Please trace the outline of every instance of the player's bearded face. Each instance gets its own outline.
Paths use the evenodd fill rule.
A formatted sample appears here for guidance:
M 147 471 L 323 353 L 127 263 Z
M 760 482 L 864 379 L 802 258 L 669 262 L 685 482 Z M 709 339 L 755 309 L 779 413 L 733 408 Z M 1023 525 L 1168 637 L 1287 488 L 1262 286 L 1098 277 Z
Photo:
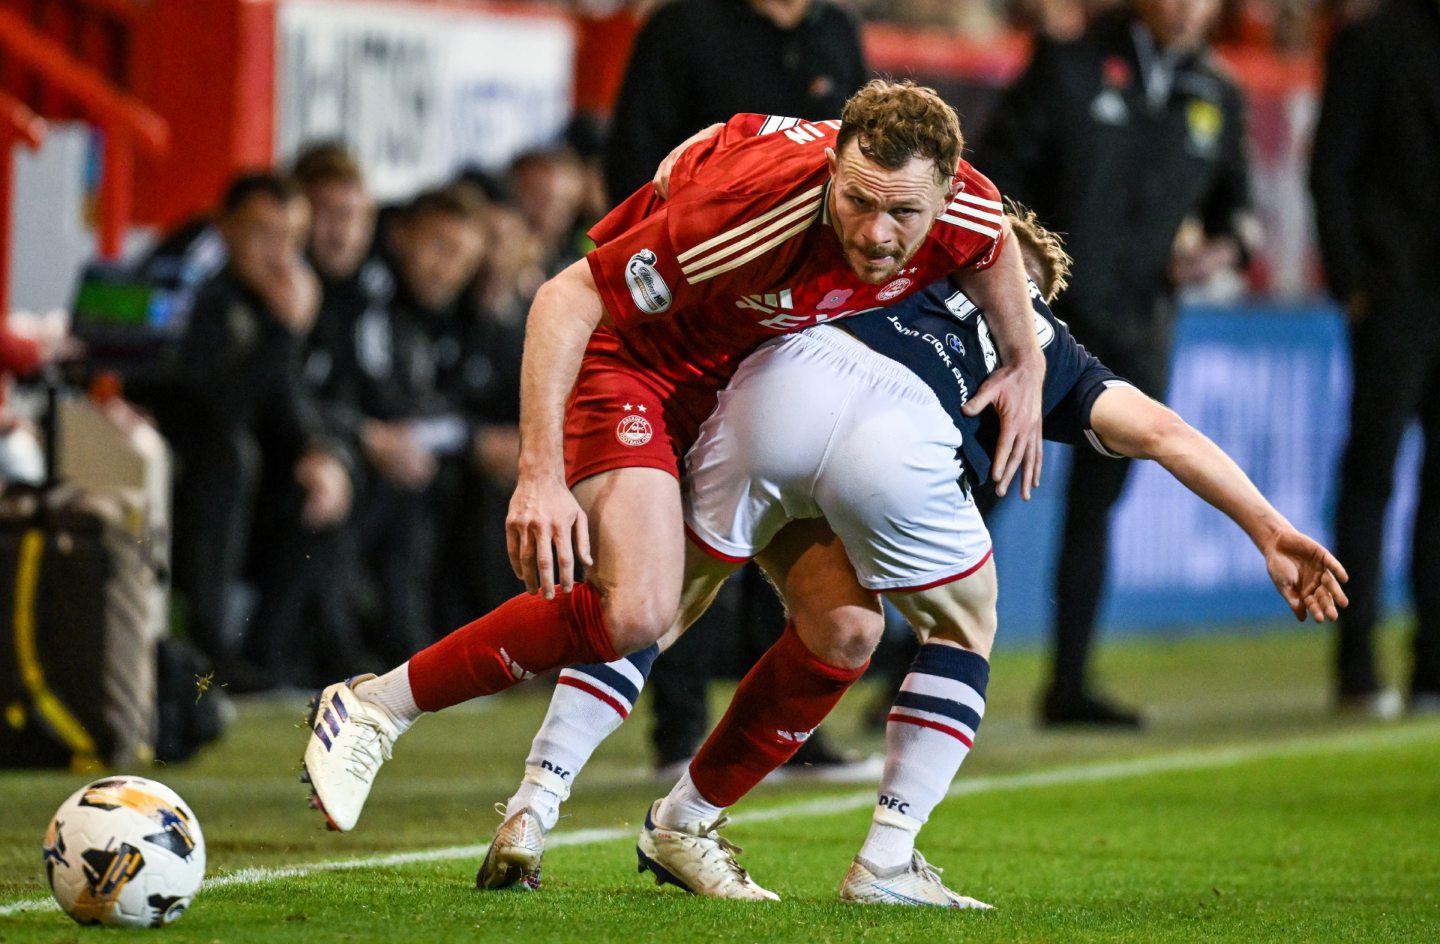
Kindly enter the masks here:
M 852 139 L 838 156 L 828 151 L 832 175 L 830 214 L 847 262 L 858 277 L 869 284 L 883 284 L 898 276 L 921 246 L 932 224 L 942 211 L 948 191 L 946 185 L 937 181 L 934 163 L 924 158 L 912 158 L 906 166 L 895 170 L 886 169 L 866 158 Z

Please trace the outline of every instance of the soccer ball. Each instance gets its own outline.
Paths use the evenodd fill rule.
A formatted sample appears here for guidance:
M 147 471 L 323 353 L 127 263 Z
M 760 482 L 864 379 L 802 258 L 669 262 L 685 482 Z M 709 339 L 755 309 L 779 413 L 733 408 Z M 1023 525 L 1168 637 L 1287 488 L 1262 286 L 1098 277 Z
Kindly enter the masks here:
M 198 820 L 178 795 L 159 782 L 129 776 L 97 780 L 73 794 L 62 804 L 49 824 L 42 853 L 51 890 L 61 908 L 78 923 L 133 927 L 159 927 L 179 919 L 200 887 L 205 871 L 205 846 Z

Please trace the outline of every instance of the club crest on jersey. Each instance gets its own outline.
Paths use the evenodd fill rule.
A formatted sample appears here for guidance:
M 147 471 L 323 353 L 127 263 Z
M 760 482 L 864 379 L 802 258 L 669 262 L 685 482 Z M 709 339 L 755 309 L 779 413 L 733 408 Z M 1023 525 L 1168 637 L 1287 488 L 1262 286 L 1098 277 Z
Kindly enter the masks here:
M 912 285 L 912 279 L 902 277 L 895 280 L 886 285 L 876 296 L 879 301 L 888 301 L 898 297 Z
M 642 446 L 649 442 L 653 436 L 653 428 L 646 418 L 637 414 L 631 414 L 624 417 L 617 426 L 616 433 L 617 440 L 623 445 L 634 447 Z
M 653 251 L 643 249 L 631 256 L 626 266 L 626 281 L 636 306 L 647 313 L 656 314 L 664 312 L 670 307 L 672 299 L 671 291 L 663 278 L 656 268 L 657 256 Z

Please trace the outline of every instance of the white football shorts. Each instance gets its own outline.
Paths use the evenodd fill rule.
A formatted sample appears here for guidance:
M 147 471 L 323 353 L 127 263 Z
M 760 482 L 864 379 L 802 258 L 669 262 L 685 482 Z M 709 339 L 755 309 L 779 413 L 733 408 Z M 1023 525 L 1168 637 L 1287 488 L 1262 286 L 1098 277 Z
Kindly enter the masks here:
M 874 591 L 914 591 L 964 577 L 979 568 L 992 553 L 991 537 L 968 491 L 961 486 L 960 432 L 930 388 L 912 372 L 835 327 L 823 326 L 767 341 L 741 364 L 686 457 L 685 520 L 692 539 L 721 560 L 740 561 L 754 557 L 791 519 L 823 517 L 842 540 L 862 586 Z

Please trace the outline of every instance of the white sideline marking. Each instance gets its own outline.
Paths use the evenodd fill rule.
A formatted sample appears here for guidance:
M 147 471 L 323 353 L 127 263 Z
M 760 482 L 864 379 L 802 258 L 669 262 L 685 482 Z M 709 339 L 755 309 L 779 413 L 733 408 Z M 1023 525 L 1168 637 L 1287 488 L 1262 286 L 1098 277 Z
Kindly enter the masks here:
M 1025 773 L 968 778 L 951 785 L 949 797 L 1053 786 L 1110 781 L 1175 772 L 1235 766 L 1249 761 L 1314 753 L 1336 753 L 1402 744 L 1436 738 L 1435 727 L 1419 725 L 1387 730 L 1366 730 L 1204 751 L 1189 750 L 1111 762 L 1066 766 Z M 206 879 L 202 891 L 238 885 L 257 885 L 324 872 L 373 868 L 483 857 L 489 843 L 458 846 L 277 867 L 252 867 Z M 874 801 L 875 791 L 867 790 L 781 805 L 734 816 L 734 822 L 746 824 L 801 817 L 817 817 L 869 807 Z M 590 845 L 633 838 L 635 826 L 576 830 L 557 834 L 546 843 L 549 848 Z M 52 898 L 34 898 L 0 905 L 0 918 L 29 911 L 59 910 Z

